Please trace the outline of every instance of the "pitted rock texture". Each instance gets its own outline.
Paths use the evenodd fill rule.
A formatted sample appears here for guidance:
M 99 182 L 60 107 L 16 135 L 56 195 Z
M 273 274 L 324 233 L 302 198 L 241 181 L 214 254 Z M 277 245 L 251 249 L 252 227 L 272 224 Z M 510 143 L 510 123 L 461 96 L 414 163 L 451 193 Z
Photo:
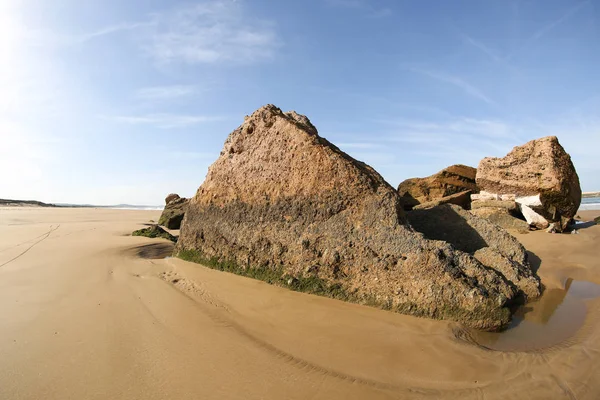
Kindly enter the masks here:
M 519 243 L 517 239 L 495 224 L 455 205 L 448 204 L 425 210 L 414 210 L 407 214 L 409 220 L 414 229 L 424 234 L 429 239 L 446 241 L 451 244 L 457 249 L 471 254 L 484 265 L 498 272 L 526 298 L 530 300 L 540 295 L 540 280 L 532 271 L 525 248 Z
M 521 233 L 528 233 L 530 229 L 530 226 L 528 222 L 515 216 L 518 214 L 503 207 L 482 207 L 480 208 L 475 208 L 470 211 L 473 214 L 479 217 L 486 219 L 504 229 Z M 478 203 L 474 202 L 473 201 L 472 206 Z
M 484 158 L 479 165 L 476 179 L 478 188 L 487 192 L 499 194 L 512 194 L 519 197 L 540 195 L 541 206 L 532 209 L 550 222 L 556 222 L 559 230 L 566 229 L 570 221 L 576 214 L 581 202 L 582 193 L 578 176 L 570 157 L 565 151 L 556 137 L 550 136 L 528 142 L 524 145 L 516 147 L 504 158 Z
M 477 170 L 475 168 L 459 164 L 450 166 L 431 176 L 424 178 L 412 178 L 404 181 L 398 186 L 398 191 L 402 199 L 403 206 L 407 210 L 420 204 L 433 202 L 462 192 L 469 191 L 474 194 L 478 192 L 475 179 Z M 468 208 L 471 200 L 468 198 L 460 204 L 464 208 Z
M 189 199 L 183 198 L 176 194 L 169 194 L 165 200 L 166 204 L 164 209 L 159 220 L 158 224 L 166 227 L 169 229 L 180 229 L 187 205 Z
M 320 136 L 307 118 L 294 112 L 284 113 L 272 104 L 259 109 L 228 137 L 219 158 L 209 169 L 206 179 L 188 205 L 175 252 L 194 252 L 206 259 L 234 263 L 244 269 L 262 268 L 280 272 L 289 283 L 301 278 L 313 277 L 337 285 L 354 300 L 414 315 L 456 320 L 476 328 L 494 330 L 506 325 L 510 319 L 509 308 L 519 291 L 499 273 L 483 265 L 472 256 L 444 242 L 427 240 L 411 228 L 402 209 L 398 193 L 371 167 L 352 158 Z

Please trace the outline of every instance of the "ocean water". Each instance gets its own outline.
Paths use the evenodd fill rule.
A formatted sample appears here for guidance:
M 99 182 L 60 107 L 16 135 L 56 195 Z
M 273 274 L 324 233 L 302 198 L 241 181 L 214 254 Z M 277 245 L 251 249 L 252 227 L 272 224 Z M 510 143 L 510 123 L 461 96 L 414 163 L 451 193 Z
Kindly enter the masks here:
M 109 206 L 105 208 L 123 210 L 163 210 L 165 206 L 145 206 L 125 205 L 121 205 L 117 206 Z
M 580 210 L 600 210 L 600 197 L 594 197 L 590 198 L 583 198 L 581 203 Z

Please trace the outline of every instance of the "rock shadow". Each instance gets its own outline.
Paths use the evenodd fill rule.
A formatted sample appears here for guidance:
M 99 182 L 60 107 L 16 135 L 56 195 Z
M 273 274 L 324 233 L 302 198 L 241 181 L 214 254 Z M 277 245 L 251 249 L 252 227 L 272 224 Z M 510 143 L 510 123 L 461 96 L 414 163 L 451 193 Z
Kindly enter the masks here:
M 162 242 L 160 243 L 155 243 L 144 245 L 139 246 L 133 249 L 135 256 L 145 259 L 163 259 L 172 255 L 174 250 L 174 244 L 167 242 Z
M 444 241 L 450 243 L 456 249 L 472 254 L 481 248 L 488 247 L 488 243 L 484 239 L 463 217 L 450 208 L 442 207 L 434 207 L 434 208 L 423 210 L 415 210 L 407 213 L 407 217 L 412 227 L 417 231 L 423 234 L 427 239 Z
M 527 252 L 529 264 L 530 264 L 532 272 L 537 275 L 537 273 L 540 267 L 542 260 L 534 253 L 528 250 Z
M 579 221 L 569 227 L 571 230 L 575 230 L 586 229 L 599 224 L 594 221 L 593 220 L 591 221 L 585 221 L 587 222 Z

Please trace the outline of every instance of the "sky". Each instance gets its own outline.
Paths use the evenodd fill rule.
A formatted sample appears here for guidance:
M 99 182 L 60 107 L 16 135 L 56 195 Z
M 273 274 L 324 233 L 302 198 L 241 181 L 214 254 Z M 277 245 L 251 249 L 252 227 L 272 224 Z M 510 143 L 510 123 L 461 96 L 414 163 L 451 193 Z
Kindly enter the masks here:
M 323 136 L 354 157 L 374 167 L 393 186 L 410 177 L 427 176 L 455 163 L 476 166 L 484 156 L 502 157 L 515 146 L 543 136 L 556 135 L 574 161 L 584 191 L 600 190 L 600 0 L 415 1 L 411 0 L 211 0 L 193 1 L 139 0 L 1 0 L 0 5 L 0 198 L 27 199 L 64 203 L 161 205 L 169 192 L 192 197 L 204 179 L 208 168 L 217 158 L 227 136 L 252 112 L 266 103 L 307 115 Z

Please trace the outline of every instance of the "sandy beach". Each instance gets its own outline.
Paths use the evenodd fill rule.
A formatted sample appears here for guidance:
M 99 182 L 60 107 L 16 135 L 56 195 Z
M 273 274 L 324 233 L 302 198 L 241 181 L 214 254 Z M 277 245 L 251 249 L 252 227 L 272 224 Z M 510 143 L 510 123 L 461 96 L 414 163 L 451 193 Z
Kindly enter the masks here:
M 0 399 L 339 399 L 420 399 L 424 398 L 477 399 L 597 399 L 600 395 L 600 287 L 599 253 L 600 225 L 583 224 L 577 235 L 536 232 L 516 236 L 528 250 L 547 291 L 512 333 L 483 338 L 456 323 L 416 318 L 292 291 L 172 258 L 158 258 L 171 248 L 167 240 L 128 236 L 134 230 L 159 219 L 160 211 L 17 207 L 0 209 Z M 600 211 L 586 211 L 579 214 L 585 222 L 599 215 Z M 510 351 L 489 350 L 496 342 L 505 347 Z

